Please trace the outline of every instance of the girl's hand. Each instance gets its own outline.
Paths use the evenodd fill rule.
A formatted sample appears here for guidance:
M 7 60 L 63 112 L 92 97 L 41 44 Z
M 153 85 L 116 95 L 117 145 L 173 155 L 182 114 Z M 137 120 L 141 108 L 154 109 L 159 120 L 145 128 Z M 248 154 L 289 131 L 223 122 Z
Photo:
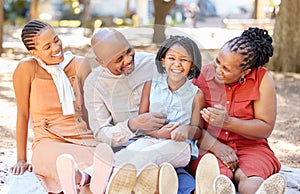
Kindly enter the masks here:
M 14 166 L 10 168 L 10 172 L 15 175 L 22 175 L 27 169 L 30 172 L 32 172 L 32 165 L 28 163 L 23 160 L 21 160 L 17 162 Z
M 200 111 L 202 117 L 205 121 L 211 125 L 217 126 L 218 127 L 222 127 L 226 118 L 229 117 L 227 111 L 225 107 L 220 104 L 218 104 L 211 107 L 205 108 Z
M 188 133 L 189 135 L 187 125 L 180 125 L 180 127 L 178 123 L 178 127 L 171 132 L 171 139 L 177 141 L 185 141 L 188 137 Z

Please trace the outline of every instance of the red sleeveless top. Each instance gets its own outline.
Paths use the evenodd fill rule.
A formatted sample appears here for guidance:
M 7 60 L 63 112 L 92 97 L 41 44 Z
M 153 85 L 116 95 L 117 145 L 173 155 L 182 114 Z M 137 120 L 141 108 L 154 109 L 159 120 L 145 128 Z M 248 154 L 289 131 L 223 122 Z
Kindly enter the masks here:
M 245 77 L 247 81 L 243 84 L 238 82 L 231 86 L 218 83 L 214 80 L 215 74 L 215 69 L 213 65 L 204 65 L 201 70 L 201 74 L 198 78 L 193 80 L 193 83 L 197 86 L 204 92 L 205 96 L 206 103 L 206 107 L 210 107 L 216 104 L 221 104 L 226 107 L 227 111 L 229 115 L 237 118 L 245 120 L 249 120 L 254 118 L 254 111 L 253 102 L 259 98 L 259 87 L 261 83 L 263 77 L 267 71 L 267 69 L 262 67 L 252 69 L 252 71 Z M 248 140 L 248 139 L 230 131 L 213 126 L 209 125 L 205 121 L 204 126 L 208 131 L 212 135 L 224 141 L 241 140 Z M 254 140 L 257 141 L 263 141 L 261 140 Z

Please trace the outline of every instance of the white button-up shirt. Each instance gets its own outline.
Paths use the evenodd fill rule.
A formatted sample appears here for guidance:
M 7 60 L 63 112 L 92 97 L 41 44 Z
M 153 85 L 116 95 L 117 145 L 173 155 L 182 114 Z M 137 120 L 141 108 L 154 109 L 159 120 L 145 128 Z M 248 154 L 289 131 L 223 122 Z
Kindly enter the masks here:
M 122 75 L 117 76 L 112 74 L 109 70 L 100 66 L 94 69 L 86 79 L 84 87 L 84 99 L 85 105 L 88 111 L 89 124 L 97 140 L 108 144 L 113 147 L 120 146 L 135 135 L 128 127 L 128 120 L 133 117 L 138 115 L 139 108 L 142 90 L 145 81 L 150 80 L 158 75 L 157 69 L 154 61 L 155 57 L 153 54 L 141 52 L 137 52 L 135 55 L 135 68 L 133 72 L 126 76 Z

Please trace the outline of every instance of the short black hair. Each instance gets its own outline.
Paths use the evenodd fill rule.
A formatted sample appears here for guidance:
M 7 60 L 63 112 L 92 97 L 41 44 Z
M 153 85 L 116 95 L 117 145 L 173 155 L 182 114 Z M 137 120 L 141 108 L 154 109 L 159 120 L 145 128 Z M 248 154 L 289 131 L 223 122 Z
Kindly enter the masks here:
M 189 54 L 190 54 L 192 58 L 192 62 L 194 66 L 187 75 L 188 79 L 196 78 L 199 76 L 201 67 L 202 65 L 202 58 L 199 47 L 197 45 L 193 40 L 187 37 L 183 36 L 175 35 L 177 36 L 171 36 L 163 42 L 158 51 L 156 57 L 155 61 L 157 68 L 158 72 L 162 74 L 167 72 L 166 71 L 165 69 L 162 65 L 162 58 L 165 58 L 166 53 L 169 49 L 169 48 L 175 44 L 179 44 L 186 49 Z

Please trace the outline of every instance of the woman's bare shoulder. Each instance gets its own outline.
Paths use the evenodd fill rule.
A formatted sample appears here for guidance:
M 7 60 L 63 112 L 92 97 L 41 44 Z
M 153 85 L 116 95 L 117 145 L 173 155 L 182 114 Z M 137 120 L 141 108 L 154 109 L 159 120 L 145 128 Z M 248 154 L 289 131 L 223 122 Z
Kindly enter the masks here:
M 15 72 L 19 71 L 26 72 L 35 72 L 37 63 L 36 60 L 30 57 L 26 57 L 28 58 L 24 58 L 20 60 L 15 70 Z
M 80 67 L 83 66 L 90 66 L 89 62 L 88 61 L 85 57 L 76 55 L 74 58 L 76 60 L 74 60 L 76 64 L 76 66 Z
M 76 72 L 76 73 L 82 81 L 83 83 L 84 81 L 88 75 L 92 70 L 89 62 L 85 57 L 79 56 L 75 56 L 73 62 L 75 62 Z
M 30 58 L 25 58 L 21 60 L 20 61 L 17 66 L 13 73 L 13 79 L 14 83 L 17 82 L 23 82 L 23 85 L 25 81 L 30 81 L 34 78 L 36 71 L 37 65 L 37 61 L 36 63 L 35 59 L 28 57 Z

